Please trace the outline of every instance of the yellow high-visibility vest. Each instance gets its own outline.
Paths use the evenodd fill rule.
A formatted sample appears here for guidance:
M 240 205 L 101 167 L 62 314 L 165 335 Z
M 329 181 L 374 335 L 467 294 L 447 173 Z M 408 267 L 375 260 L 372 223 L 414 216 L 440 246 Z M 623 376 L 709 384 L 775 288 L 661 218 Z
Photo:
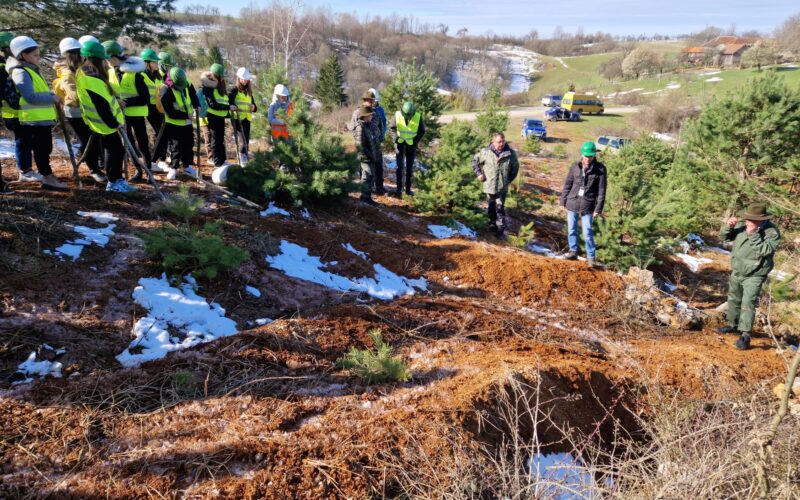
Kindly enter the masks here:
M 120 95 L 120 83 L 116 73 L 116 68 L 112 66 L 109 66 L 108 73 L 108 80 L 115 95 L 118 96 Z
M 142 75 L 147 86 L 150 94 L 150 104 L 155 106 L 158 91 L 162 84 L 162 79 L 156 78 L 155 80 L 151 79 L 147 72 L 143 72 Z
M 45 122 L 56 122 L 57 116 L 54 104 L 33 104 L 28 102 L 20 94 L 19 107 L 19 120 L 21 124 L 34 124 Z M 50 88 L 46 82 L 39 73 L 28 67 L 22 68 L 28 73 L 32 81 L 34 93 L 50 93 Z
M 188 88 L 181 92 L 172 87 L 171 90 L 175 98 L 173 105 L 176 110 L 185 112 L 190 116 L 192 115 L 191 100 L 189 95 Z M 172 118 L 165 112 L 165 122 L 177 126 L 191 126 L 191 122 L 187 123 L 185 119 L 181 120 Z
M 421 120 L 421 116 L 419 112 L 415 112 L 411 120 L 407 123 L 401 111 L 397 111 L 395 116 L 398 136 L 397 141 L 399 143 L 405 143 L 409 145 L 413 145 L 413 141 L 417 134 Z
M 88 76 L 80 68 L 76 74 L 76 83 L 83 120 L 92 131 L 104 135 L 109 135 L 115 133 L 117 129 L 109 127 L 106 123 L 100 116 L 89 94 L 90 91 L 100 96 L 108 102 L 112 112 L 117 121 L 120 125 L 124 123 L 124 115 L 116 97 L 112 95 L 104 81 L 97 77 Z
M 9 119 L 14 119 L 18 118 L 19 112 L 18 110 L 11 107 L 8 102 L 3 99 L 1 104 L 2 108 L 2 117 L 4 120 Z M 0 68 L 5 69 L 7 64 L 4 62 L 0 64 Z M 12 78 L 9 74 L 7 78 Z
M 135 82 L 136 77 L 136 73 L 124 72 L 120 84 L 120 97 L 123 99 L 128 99 L 138 96 L 138 93 Z M 144 117 L 148 116 L 148 108 L 146 104 L 145 105 L 135 106 L 126 106 L 124 109 L 124 115 L 132 117 Z
M 227 106 L 229 106 L 229 101 L 227 95 L 221 94 L 216 87 L 213 91 L 213 96 L 216 101 L 220 104 Z M 221 110 L 216 110 L 209 107 L 207 112 L 216 116 L 223 117 L 223 118 L 228 116 L 229 110 L 227 109 L 223 111 Z
M 252 112 L 250 112 L 250 107 L 253 102 L 253 97 L 245 93 L 237 91 L 234 103 L 233 104 L 239 109 L 238 116 L 240 120 L 252 121 Z

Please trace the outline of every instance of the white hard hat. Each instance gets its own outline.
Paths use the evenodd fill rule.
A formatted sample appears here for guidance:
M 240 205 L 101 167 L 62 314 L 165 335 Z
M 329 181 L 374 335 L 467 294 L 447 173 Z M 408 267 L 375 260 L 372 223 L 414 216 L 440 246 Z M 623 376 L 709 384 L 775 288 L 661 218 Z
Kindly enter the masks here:
M 18 58 L 23 51 L 33 48 L 38 47 L 38 45 L 32 38 L 25 36 L 18 36 L 11 40 L 10 44 L 10 48 L 12 53 L 15 58 Z
M 82 45 L 89 41 L 94 41 L 92 42 L 100 43 L 98 39 L 95 37 L 91 35 L 83 35 L 85 36 L 81 36 L 78 40 L 78 42 Z
M 59 49 L 62 56 L 68 52 L 72 50 L 81 50 L 81 45 L 78 40 L 73 38 L 69 37 L 61 40 L 59 44 Z
M 369 91 L 367 92 L 371 92 L 374 96 L 376 102 L 379 102 L 380 100 L 380 96 L 378 91 L 376 90 L 378 89 L 371 88 L 367 90 Z
M 276 95 L 289 97 L 289 92 L 288 88 L 284 85 L 282 84 L 277 84 L 274 89 L 274 94 Z
M 236 75 L 239 79 L 243 80 L 248 81 L 252 80 L 252 76 L 248 69 L 244 67 L 240 67 L 236 72 Z

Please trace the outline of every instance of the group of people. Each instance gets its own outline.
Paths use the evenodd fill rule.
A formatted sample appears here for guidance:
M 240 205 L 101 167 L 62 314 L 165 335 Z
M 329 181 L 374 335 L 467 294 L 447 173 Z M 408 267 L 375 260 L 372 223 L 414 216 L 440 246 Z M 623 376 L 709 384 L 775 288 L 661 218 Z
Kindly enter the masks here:
M 228 166 L 225 142 L 226 121 L 230 120 L 239 145 L 238 162 L 244 165 L 248 161 L 251 121 L 258 110 L 253 93 L 252 75 L 246 67 L 236 70 L 235 85 L 226 86 L 224 66 L 214 63 L 207 72 L 202 73 L 200 90 L 190 83 L 184 70 L 178 67 L 169 53 L 146 48 L 137 56 L 127 55 L 121 44 L 112 40 L 101 43 L 91 35 L 60 40 L 59 49 L 61 57 L 53 66 L 57 78 L 49 86 L 40 68 L 42 58 L 40 45 L 33 38 L 0 31 L 0 68 L 1 112 L 5 127 L 14 134 L 16 166 L 19 172 L 17 182 L 38 182 L 43 189 L 65 191 L 69 188 L 54 175 L 50 163 L 53 142 L 52 131 L 56 123 L 69 124 L 79 144 L 78 161 L 85 163 L 93 181 L 105 184 L 108 192 L 127 193 L 137 190 L 131 183 L 146 181 L 143 165 L 152 172 L 166 173 L 173 180 L 180 171 L 192 176 L 199 175 L 194 153 L 195 143 L 194 124 L 200 122 L 206 139 L 208 161 L 218 170 Z M 288 89 L 278 84 L 268 113 L 273 140 L 289 139 L 285 119 L 292 110 Z M 136 172 L 126 180 L 125 155 L 131 156 Z M 7 191 L 7 185 L 0 174 L 0 191 Z M 151 141 L 147 128 L 148 122 L 155 140 Z
M 368 204 L 375 204 L 371 194 L 382 195 L 387 194 L 384 184 L 384 171 L 383 146 L 387 131 L 387 118 L 384 110 L 380 103 L 380 97 L 377 89 L 371 88 L 362 95 L 362 105 L 354 111 L 349 126 L 354 138 L 360 163 L 361 193 L 361 201 Z M 413 196 L 412 185 L 413 169 L 417 151 L 425 132 L 425 126 L 421 114 L 412 101 L 406 101 L 388 123 L 396 155 L 396 185 L 395 196 L 401 198 L 404 193 L 408 196 Z

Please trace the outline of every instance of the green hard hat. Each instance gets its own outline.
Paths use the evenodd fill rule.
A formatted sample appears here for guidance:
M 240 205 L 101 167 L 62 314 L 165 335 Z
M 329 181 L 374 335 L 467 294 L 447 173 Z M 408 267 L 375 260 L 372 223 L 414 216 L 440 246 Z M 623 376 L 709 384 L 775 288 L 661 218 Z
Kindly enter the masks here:
M 408 116 L 412 115 L 416 112 L 415 106 L 412 102 L 408 101 L 406 101 L 402 106 L 402 114 Z
M 86 41 L 81 47 L 80 51 L 80 55 L 84 57 L 91 58 L 107 59 L 108 57 L 104 46 L 97 42 L 93 41 Z
M 594 157 L 596 154 L 596 147 L 593 141 L 587 141 L 582 145 L 581 152 L 582 156 L 589 157 Z
M 156 62 L 160 61 L 159 60 L 157 53 L 152 49 L 147 48 L 141 51 L 140 58 L 145 61 Z
M 223 65 L 218 63 L 215 63 L 211 65 L 210 69 L 211 73 L 219 77 L 223 77 L 225 74 L 225 70 Z
M 0 48 L 8 48 L 10 44 L 11 41 L 14 37 L 13 33 L 8 32 L 4 31 L 5 32 L 0 32 Z
M 158 59 L 161 65 L 172 66 L 174 65 L 174 61 L 170 53 L 166 52 L 161 52 L 159 53 L 158 54 Z
M 123 48 L 118 42 L 111 40 L 102 43 L 102 45 L 105 49 L 106 53 L 110 56 L 120 56 L 123 52 Z
M 169 72 L 169 76 L 176 88 L 182 90 L 186 88 L 188 83 L 186 75 L 183 69 L 176 67 L 172 67 Z

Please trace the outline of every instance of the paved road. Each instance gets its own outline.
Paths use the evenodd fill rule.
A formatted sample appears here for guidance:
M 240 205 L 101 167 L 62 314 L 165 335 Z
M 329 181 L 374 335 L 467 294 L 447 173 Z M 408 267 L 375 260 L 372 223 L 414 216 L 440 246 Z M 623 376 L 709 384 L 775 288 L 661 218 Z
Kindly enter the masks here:
M 532 107 L 513 108 L 508 111 L 510 118 L 516 118 L 522 117 L 527 118 L 538 118 L 540 119 L 544 117 L 544 111 L 549 108 L 542 106 L 530 106 Z M 473 121 L 478 113 L 475 112 L 448 114 L 440 116 L 439 123 L 448 123 L 454 119 L 458 119 L 464 121 Z M 640 108 L 633 106 L 627 107 L 614 107 L 605 109 L 605 114 L 627 114 L 637 112 Z

